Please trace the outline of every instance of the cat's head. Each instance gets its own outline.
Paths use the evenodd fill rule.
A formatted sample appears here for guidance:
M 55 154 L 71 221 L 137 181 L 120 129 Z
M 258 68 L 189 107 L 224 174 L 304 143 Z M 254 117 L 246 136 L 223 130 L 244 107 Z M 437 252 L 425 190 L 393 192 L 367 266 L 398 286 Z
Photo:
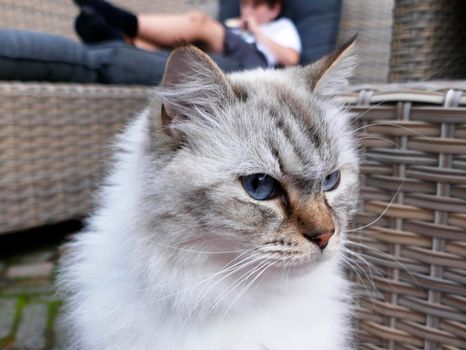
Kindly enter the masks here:
M 231 251 L 282 264 L 301 266 L 311 264 L 322 257 L 332 256 L 337 250 L 349 218 L 356 206 L 358 187 L 358 163 L 355 144 L 347 113 L 333 98 L 344 87 L 355 63 L 352 41 L 336 52 L 311 65 L 280 70 L 256 70 L 225 75 L 209 57 L 192 46 L 177 48 L 170 56 L 158 94 L 162 104 L 153 115 L 152 146 L 146 149 L 153 165 L 147 169 L 144 193 L 149 226 L 160 244 L 195 251 Z

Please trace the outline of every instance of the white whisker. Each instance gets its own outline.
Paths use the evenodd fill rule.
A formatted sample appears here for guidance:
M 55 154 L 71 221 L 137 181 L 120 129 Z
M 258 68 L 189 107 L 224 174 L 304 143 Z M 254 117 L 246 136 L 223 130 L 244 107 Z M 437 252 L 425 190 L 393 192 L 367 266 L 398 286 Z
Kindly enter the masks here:
M 276 263 L 276 260 L 272 260 L 269 264 L 262 268 L 262 270 L 258 272 L 256 276 L 241 290 L 237 296 L 231 303 L 227 309 L 222 316 L 220 320 L 223 320 L 236 303 L 248 290 L 258 278 L 262 276 L 265 272 L 265 271 Z
M 353 232 L 363 230 L 363 229 L 371 226 L 376 223 L 383 217 L 395 200 L 401 189 L 404 184 L 405 181 L 403 180 L 399 186 L 397 190 L 393 196 L 391 200 L 381 214 L 374 220 L 368 224 L 365 225 L 354 229 L 347 229 L 346 232 Z
M 401 270 L 405 271 L 410 277 L 415 284 L 418 285 L 418 283 L 416 279 L 404 264 L 397 260 L 395 256 L 388 254 L 373 246 L 368 246 L 364 244 L 355 242 L 353 241 L 348 241 L 347 244 L 355 246 L 368 250 L 393 261 L 399 266 Z M 359 258 L 364 259 L 366 263 L 370 265 L 364 257 L 362 252 L 360 253 L 359 254 Z M 353 251 L 352 252 L 354 254 L 358 254 Z

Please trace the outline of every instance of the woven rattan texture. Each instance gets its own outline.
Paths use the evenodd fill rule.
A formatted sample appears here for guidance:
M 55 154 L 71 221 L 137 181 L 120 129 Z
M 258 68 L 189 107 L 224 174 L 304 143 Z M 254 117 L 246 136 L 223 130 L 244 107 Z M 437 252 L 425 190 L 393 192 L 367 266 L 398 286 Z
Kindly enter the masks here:
M 0 233 L 22 229 L 82 216 L 88 213 L 93 203 L 92 194 L 104 171 L 110 143 L 112 138 L 132 116 L 143 108 L 147 99 L 147 91 L 142 88 L 123 88 L 77 85 L 0 83 Z
M 466 93 L 466 82 L 456 82 L 457 91 L 445 89 L 448 83 L 428 84 L 430 90 L 410 90 L 400 85 L 380 91 L 358 88 L 345 96 L 345 101 L 350 104 L 362 146 L 362 198 L 361 211 L 351 232 L 349 245 L 355 253 L 349 254 L 353 267 L 359 266 L 359 273 L 350 272 L 357 285 L 357 292 L 361 297 L 356 323 L 357 337 L 361 343 L 359 349 L 466 349 Z
M 338 43 L 341 45 L 353 36 L 357 34 L 357 49 L 360 63 L 356 68 L 353 80 L 354 83 L 365 83 L 386 82 L 389 74 L 389 61 L 390 59 L 394 0 L 346 0 L 342 2 L 342 9 L 339 32 Z
M 411 81 L 418 80 L 425 81 L 433 79 L 462 79 L 466 78 L 466 28 L 466 2 L 462 0 L 395 0 L 392 50 L 389 81 Z

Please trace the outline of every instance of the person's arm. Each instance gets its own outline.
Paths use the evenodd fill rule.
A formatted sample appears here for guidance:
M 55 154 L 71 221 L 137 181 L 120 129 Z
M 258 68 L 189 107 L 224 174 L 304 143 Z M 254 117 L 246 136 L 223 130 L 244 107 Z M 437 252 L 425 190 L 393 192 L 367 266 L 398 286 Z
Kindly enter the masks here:
M 257 23 L 251 16 L 247 21 L 247 29 L 255 36 L 256 40 L 266 47 L 276 58 L 279 64 L 286 66 L 290 66 L 298 64 L 300 60 L 300 54 L 297 50 L 287 47 L 278 44 L 264 34 Z

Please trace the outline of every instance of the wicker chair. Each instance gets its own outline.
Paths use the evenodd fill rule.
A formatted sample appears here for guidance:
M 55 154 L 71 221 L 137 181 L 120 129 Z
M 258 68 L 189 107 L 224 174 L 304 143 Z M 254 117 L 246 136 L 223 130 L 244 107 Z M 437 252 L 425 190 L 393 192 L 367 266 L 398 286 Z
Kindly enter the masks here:
M 104 171 L 107 154 L 107 145 L 128 119 L 143 108 L 147 102 L 148 89 L 144 87 L 72 84 L 0 82 L 0 234 L 81 217 L 87 214 L 92 206 L 92 193 Z M 73 21 L 78 11 L 71 0 L 0 0 L 0 26 L 9 28 L 31 30 L 64 36 L 78 40 L 73 29 Z M 217 12 L 217 2 L 211 0 L 169 1 L 140 0 L 128 2 L 119 0 L 115 2 L 127 6 L 138 12 L 179 12 L 195 6 L 213 15 Z
M 359 273 L 349 271 L 361 295 L 355 327 L 360 350 L 401 349 L 405 350 L 422 349 L 457 350 L 466 348 L 466 133 L 466 82 L 444 82 L 413 85 L 378 85 L 351 87 L 342 98 L 353 112 L 363 148 L 361 213 L 357 217 L 351 236 L 353 252 L 361 256 L 352 256 L 353 266 L 359 265 Z M 0 234 L 85 215 L 92 206 L 92 191 L 102 174 L 107 153 L 105 145 L 130 117 L 147 103 L 147 89 L 140 87 L 21 83 L 2 82 L 0 88 Z M 0 23 L 5 26 L 72 35 L 70 24 L 75 11 L 68 0 L 0 0 Z M 130 2 L 136 10 L 160 9 L 160 3 L 152 0 Z M 384 82 L 388 69 L 377 79 Z M 209 2 L 198 0 L 199 4 L 208 7 Z M 54 24 L 44 28 L 44 22 Z M 350 26 L 350 21 L 341 26 Z M 367 65 L 373 71 L 375 66 Z
M 466 66 L 462 63 L 466 61 L 466 18 L 466 2 L 459 0 L 395 0 L 393 19 L 393 38 L 391 46 L 389 81 L 403 82 L 408 81 L 423 81 L 435 79 L 466 79 Z
M 0 104 L 2 108 L 0 115 L 0 192 L 2 199 L 0 203 L 0 234 L 25 229 L 74 217 L 80 217 L 89 212 L 92 202 L 91 194 L 104 168 L 102 160 L 105 156 L 104 146 L 129 118 L 144 107 L 148 91 L 142 87 L 112 86 L 95 86 L 75 84 L 0 82 Z M 10 28 L 25 29 L 54 34 L 76 39 L 72 24 L 78 10 L 71 0 L 0 0 L 0 26 Z M 361 34 L 360 44 L 362 57 L 366 58 L 357 74 L 365 82 L 369 76 L 378 81 L 385 81 L 388 70 L 388 56 L 379 54 L 388 50 L 391 21 L 386 21 L 374 36 L 375 22 L 382 23 L 379 19 L 390 17 L 392 0 L 385 0 L 378 10 L 376 17 L 370 21 L 361 21 L 360 12 L 350 10 L 350 2 L 354 5 L 363 4 L 368 0 L 345 0 L 341 28 L 341 40 L 359 30 Z M 174 1 L 140 0 L 132 1 L 116 0 L 115 2 L 129 7 L 137 12 L 179 12 L 196 6 L 214 16 L 218 10 L 217 0 L 178 0 Z M 374 9 L 358 5 L 359 9 L 365 14 Z M 369 49 L 378 45 L 376 50 Z
M 358 272 L 349 271 L 361 291 L 356 326 L 360 349 L 466 349 L 466 94 L 466 82 L 441 82 L 412 84 L 353 87 L 343 98 L 355 115 L 355 122 L 362 145 L 362 196 L 361 211 L 351 232 L 352 264 Z

